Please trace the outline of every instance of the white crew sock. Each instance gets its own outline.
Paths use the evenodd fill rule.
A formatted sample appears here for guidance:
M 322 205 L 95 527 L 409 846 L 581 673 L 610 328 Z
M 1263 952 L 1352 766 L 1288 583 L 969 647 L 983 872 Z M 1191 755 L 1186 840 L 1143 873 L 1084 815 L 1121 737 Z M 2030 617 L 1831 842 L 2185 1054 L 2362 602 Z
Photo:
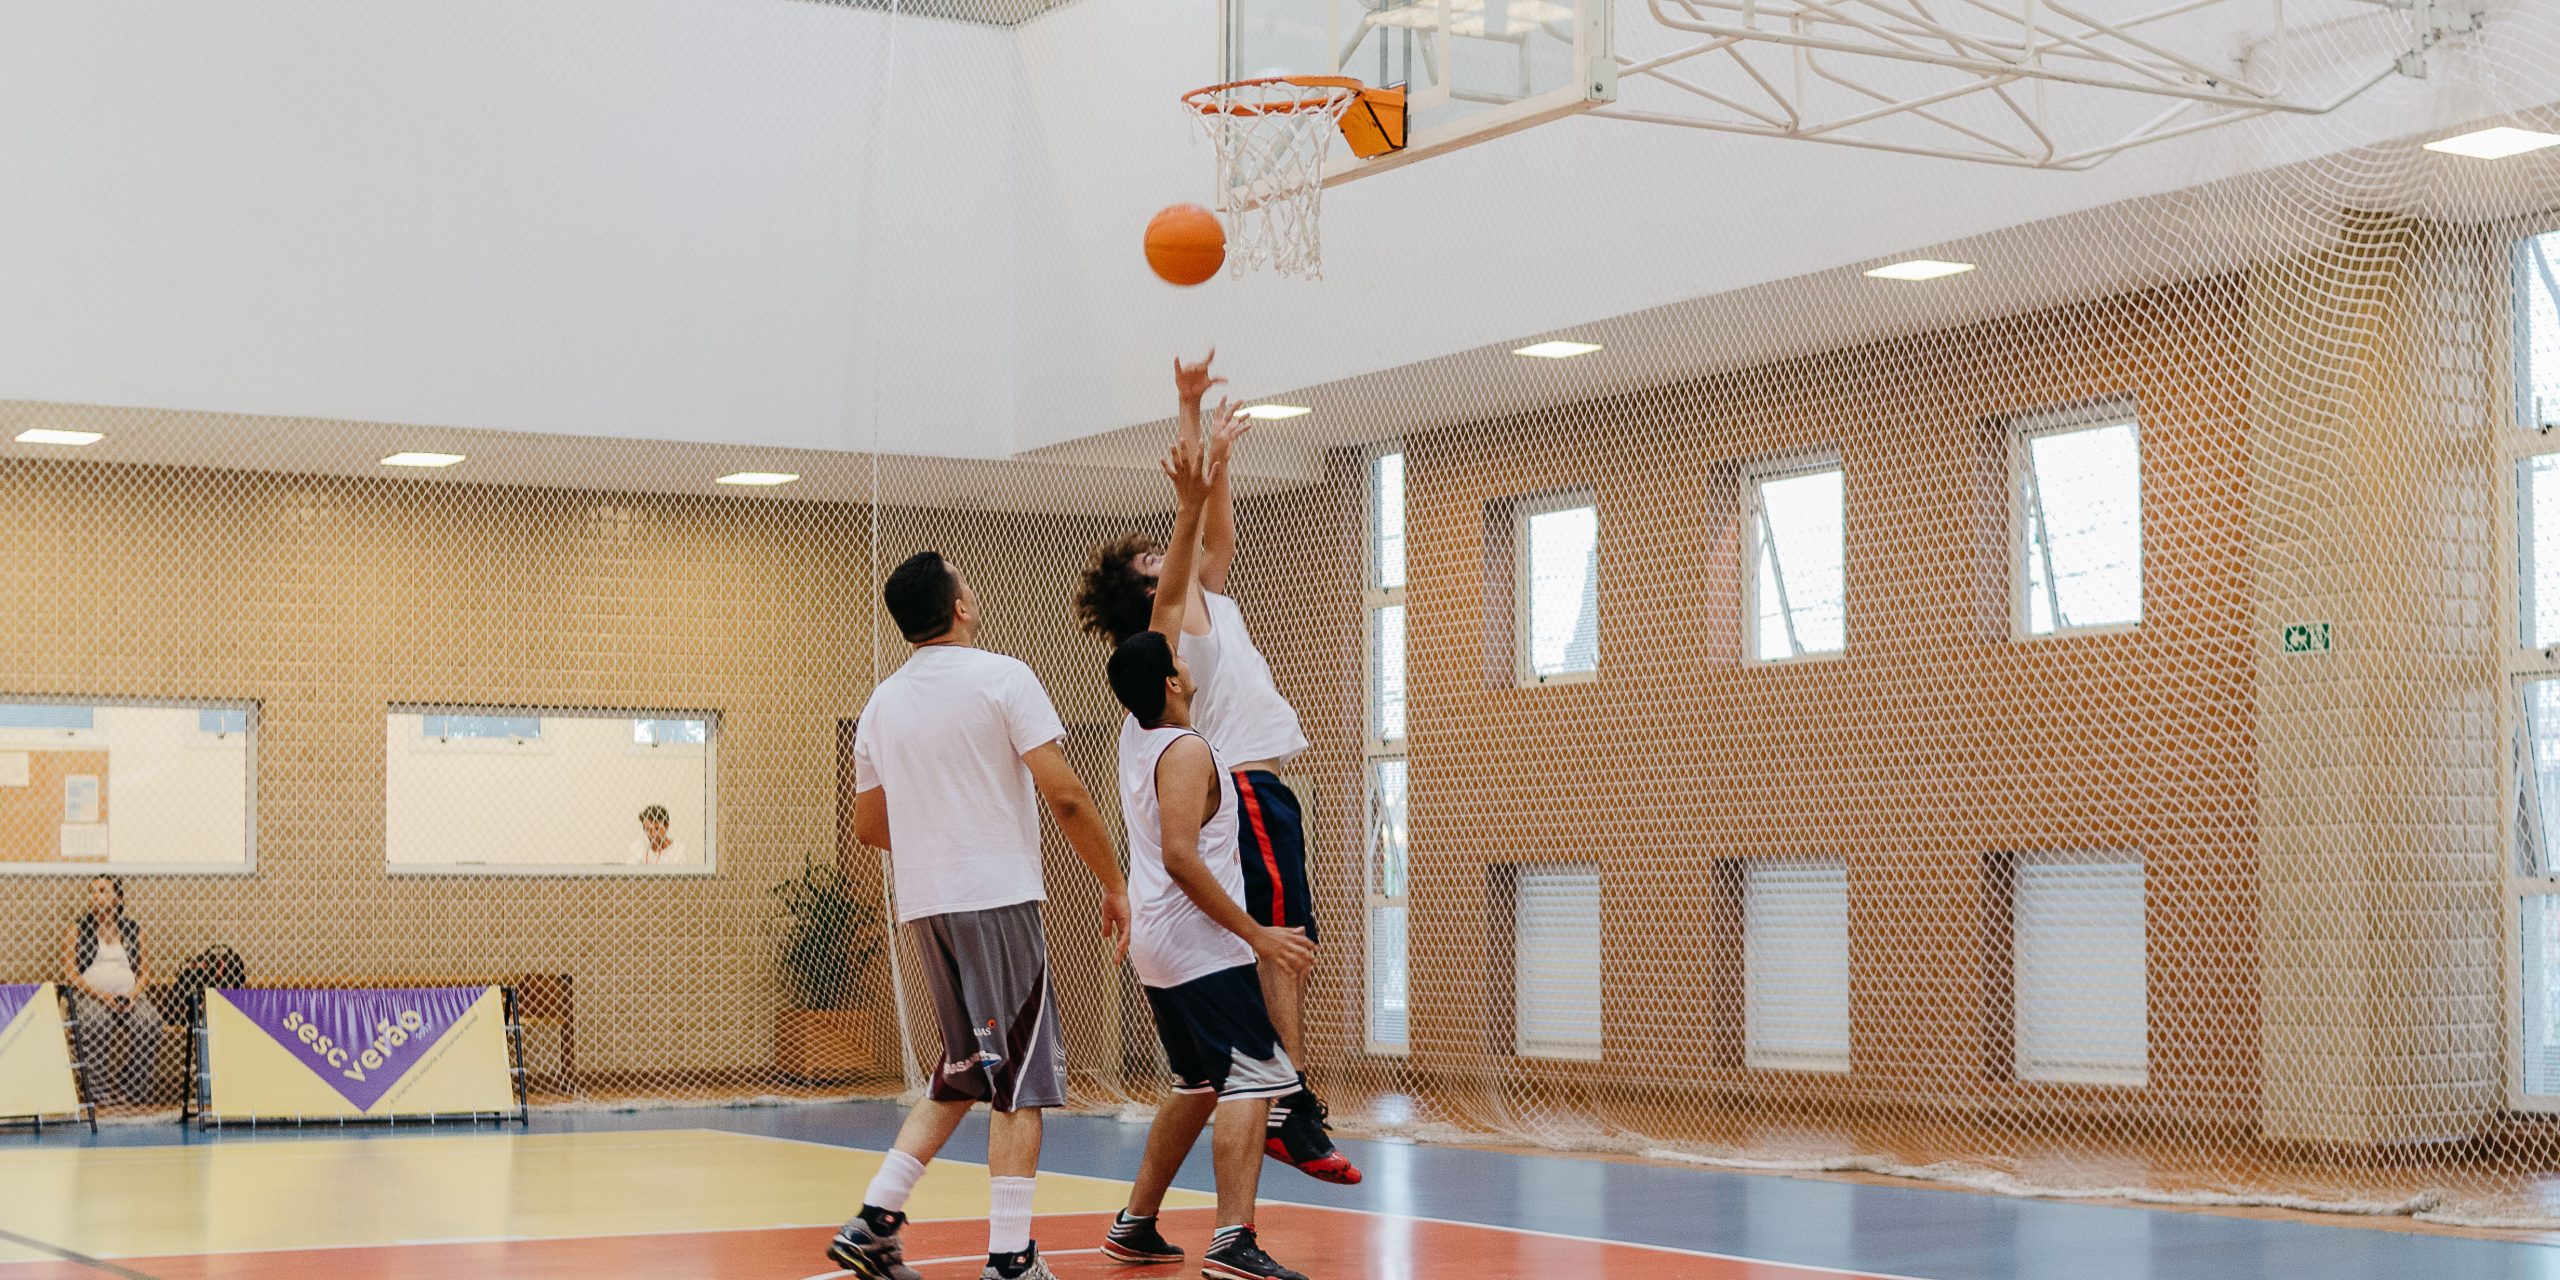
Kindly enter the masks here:
M 892 1150 L 885 1158 L 864 1196 L 864 1203 L 891 1212 L 902 1212 L 925 1169 L 924 1164 L 902 1150 Z
M 1008 1255 L 1019 1253 L 1030 1247 L 1033 1197 L 1035 1178 L 995 1177 L 991 1179 L 991 1211 L 989 1221 L 989 1254 Z

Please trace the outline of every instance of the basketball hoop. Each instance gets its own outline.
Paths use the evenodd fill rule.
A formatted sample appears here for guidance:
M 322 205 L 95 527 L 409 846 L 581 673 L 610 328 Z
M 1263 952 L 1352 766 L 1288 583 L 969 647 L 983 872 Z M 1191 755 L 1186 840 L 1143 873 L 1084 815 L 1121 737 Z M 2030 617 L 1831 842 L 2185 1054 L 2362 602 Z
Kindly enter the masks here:
M 1238 80 L 1190 91 L 1181 99 L 1217 150 L 1215 208 L 1228 216 L 1228 264 L 1239 275 L 1248 267 L 1266 267 L 1280 274 L 1320 278 L 1319 204 L 1324 166 L 1337 132 L 1364 158 L 1399 149 L 1404 145 L 1405 107 L 1402 88 L 1371 89 L 1355 78 L 1325 75 L 1289 75 Z

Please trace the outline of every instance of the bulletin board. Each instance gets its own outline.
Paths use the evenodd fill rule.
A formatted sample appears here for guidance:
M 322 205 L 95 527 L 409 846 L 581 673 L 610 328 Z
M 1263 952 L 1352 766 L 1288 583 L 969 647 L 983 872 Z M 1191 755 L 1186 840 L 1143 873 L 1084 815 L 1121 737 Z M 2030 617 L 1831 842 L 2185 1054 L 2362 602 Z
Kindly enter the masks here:
M 0 862 L 23 863 L 29 862 L 106 865 L 104 837 L 107 823 L 109 752 L 102 750 L 25 750 L 0 748 Z M 67 799 L 76 779 L 94 779 L 94 792 L 89 791 L 90 784 L 80 784 L 82 792 L 94 795 L 94 825 L 94 833 L 84 838 L 93 840 L 97 857 L 64 857 Z M 24 762 L 25 785 L 15 785 L 20 777 L 20 761 Z M 83 834 L 72 834 L 75 856 Z

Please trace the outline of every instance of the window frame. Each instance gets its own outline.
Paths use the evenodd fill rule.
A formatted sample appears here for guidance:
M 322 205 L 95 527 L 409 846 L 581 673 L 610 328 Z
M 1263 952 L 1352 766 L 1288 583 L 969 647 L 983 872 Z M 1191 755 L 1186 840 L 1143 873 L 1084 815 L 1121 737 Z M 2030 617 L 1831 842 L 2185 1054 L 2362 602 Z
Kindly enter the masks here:
M 717 746 L 721 735 L 721 712 L 709 709 L 470 705 L 390 702 L 383 705 L 383 716 L 497 715 L 620 721 L 627 739 L 631 720 L 704 720 L 706 740 L 701 744 L 673 744 L 701 757 L 703 777 L 698 864 L 672 867 L 635 866 L 625 863 L 560 864 L 432 863 L 395 863 L 390 859 L 389 786 L 385 777 L 382 796 L 385 818 L 377 861 L 389 878 L 554 879 L 706 879 L 719 877 L 721 853 Z M 412 754 L 462 753 L 544 755 L 556 754 L 552 740 L 428 739 L 422 733 L 408 741 Z M 620 745 L 623 757 L 658 753 L 626 741 Z
M 252 878 L 259 872 L 259 753 L 255 747 L 260 727 L 259 703 L 249 700 L 134 697 L 71 697 L 47 695 L 4 695 L 1 703 L 200 712 L 206 710 L 246 710 L 248 728 L 235 749 L 243 756 L 243 838 L 241 859 L 234 863 L 118 861 L 112 857 L 99 861 L 0 862 L 0 877 L 88 879 L 100 875 L 200 878 Z M 73 749 L 111 750 L 110 736 L 104 726 L 82 730 L 0 730 L 0 752 Z M 202 749 L 200 729 L 192 725 L 185 731 L 183 747 L 188 750 Z M 109 819 L 111 850 L 114 822 Z M 112 777 L 107 792 L 112 806 Z
M 1512 1057 L 1525 1062 L 1596 1064 L 1607 1062 L 1608 1034 L 1604 1008 L 1607 996 L 1607 943 L 1606 906 L 1607 878 L 1598 860 L 1517 863 L 1511 865 L 1511 890 L 1512 1030 Z M 1593 947 L 1599 1003 L 1594 1005 L 1594 1041 L 1588 1045 L 1533 1040 L 1520 1014 L 1527 983 L 1522 979 L 1523 955 L 1519 945 L 1527 883 L 1540 876 L 1579 879 L 1587 875 L 1592 883 Z
M 1743 569 L 1743 662 L 1749 666 L 1771 666 L 1837 660 L 1847 655 L 1847 528 L 1846 469 L 1841 456 L 1834 451 L 1780 456 L 1746 466 L 1742 471 Z M 1806 651 L 1773 656 L 1760 653 L 1760 563 L 1766 524 L 1762 496 L 1766 484 L 1824 472 L 1839 472 L 1843 480 L 1843 502 L 1841 528 L 1842 562 L 1843 636 L 1841 649 Z M 1778 569 L 1782 582 L 1785 576 L 1783 564 Z M 1791 619 L 1787 629 L 1794 634 Z
M 2147 467 L 2144 423 L 2137 398 L 2121 397 L 2011 417 L 2007 423 L 2010 638 L 2015 644 L 2136 632 L 2148 618 L 2148 556 L 2150 492 L 2143 478 Z M 2049 601 L 2056 623 L 2053 630 L 2039 633 L 2032 629 L 2033 612 L 2030 586 L 2028 525 L 2031 511 L 2041 512 L 2040 504 L 2030 504 L 2034 485 L 2031 449 L 2034 440 L 2129 424 L 2135 434 L 2136 616 L 2132 621 L 2091 624 L 2064 624 L 2057 596 Z M 2050 537 L 2046 538 L 2045 580 L 2050 594 L 2056 581 L 2050 562 Z
M 409 750 L 418 753 L 437 753 L 450 752 L 542 755 L 553 754 L 554 747 L 539 732 L 540 721 L 552 713 L 541 709 L 517 708 L 395 705 L 385 714 L 415 714 L 421 717 L 420 733 L 409 741 Z M 537 724 L 536 736 L 529 738 L 442 738 L 427 733 L 425 720 L 438 716 L 455 716 L 497 719 L 534 719 Z
M 1743 868 L 1743 984 L 1742 1063 L 1747 1070 L 1825 1077 L 1842 1077 L 1854 1072 L 1856 1060 L 1854 886 L 1847 857 L 1842 855 L 1788 854 L 1746 859 Z M 1789 868 L 1838 872 L 1842 888 L 1845 968 L 1840 994 L 1848 1039 L 1838 1060 L 1755 1048 L 1752 992 L 1755 987 L 1753 958 L 1754 936 L 1752 905 L 1760 878 Z
M 642 723 L 689 722 L 699 721 L 704 724 L 704 740 L 700 742 L 681 741 L 671 742 L 649 742 L 629 741 L 623 744 L 624 754 L 631 756 L 653 757 L 674 756 L 700 756 L 705 754 L 715 729 L 716 717 L 708 719 L 696 716 L 634 716 L 629 718 L 634 727 Z
M 2491 556 L 2500 581 L 2494 604 L 2508 616 L 2493 619 L 2503 678 L 2499 707 L 2500 740 L 2499 844 L 2504 860 L 2501 906 L 2501 1005 L 2504 1095 L 2512 1111 L 2560 1115 L 2560 1093 L 2536 1094 L 2527 1090 L 2525 931 L 2528 900 L 2560 897 L 2560 864 L 2547 874 L 2539 870 L 2541 850 L 2524 847 L 2518 807 L 2538 781 L 2530 775 L 2531 730 L 2525 699 L 2533 683 L 2560 679 L 2560 645 L 2537 649 L 2526 642 L 2535 591 L 2525 566 L 2530 525 L 2523 510 L 2522 468 L 2539 458 L 2560 456 L 2560 423 L 2537 423 L 2528 400 L 2530 323 L 2525 244 L 2543 235 L 2560 235 L 2560 219 L 2512 222 L 2502 229 L 2509 245 L 2506 341 L 2492 356 L 2509 362 L 2503 378 L 2491 378 L 2509 399 L 2503 424 L 2495 431 L 2499 501 L 2492 501 L 2493 536 L 2503 553 Z
M 108 746 L 107 732 L 93 717 L 90 727 L 77 729 L 15 726 L 0 726 L 0 750 L 57 750 L 69 748 L 102 749 Z M 0 695 L 0 705 L 77 707 L 91 709 L 112 705 L 155 706 L 178 704 L 118 699 L 94 699 L 73 697 Z
M 1592 667 L 1541 675 L 1534 669 L 1534 593 L 1532 588 L 1531 523 L 1536 517 L 1587 508 L 1593 512 L 1595 550 L 1603 536 L 1596 489 L 1577 487 L 1544 492 L 1515 499 L 1511 505 L 1511 620 L 1514 687 L 1527 689 L 1588 683 L 1597 680 L 1600 663 L 1600 629 L 1595 605 Z M 1589 585 L 1596 601 L 1598 586 L 1595 554 L 1594 581 Z
M 2154 879 L 2151 861 L 2141 849 L 2130 846 L 2024 850 L 2011 854 L 2010 890 L 2006 901 L 2009 948 L 2009 1048 L 2007 1068 L 2012 1079 L 2026 1086 L 2136 1091 L 2150 1088 L 2158 1064 L 2153 1030 L 2155 999 L 2150 965 L 2153 955 L 2150 921 Z M 2143 993 L 2141 1006 L 2143 1059 L 2139 1076 L 2106 1068 L 2074 1064 L 2032 1072 L 2027 1069 L 2024 1001 L 2020 998 L 2022 959 L 2018 938 L 2024 931 L 2021 906 L 2022 888 L 2031 867 L 2038 866 L 2131 866 L 2141 876 L 2139 929 L 2142 937 Z
M 1393 455 L 1402 459 L 1402 507 L 1409 512 L 1411 489 L 1411 456 L 1400 441 L 1388 441 L 1361 451 L 1359 464 L 1362 481 L 1361 579 L 1363 591 L 1361 623 L 1363 672 L 1361 786 L 1363 801 L 1362 860 L 1363 872 L 1362 1039 L 1364 1052 L 1370 1056 L 1402 1059 L 1411 1055 L 1411 845 L 1408 825 L 1401 892 L 1389 895 L 1380 881 L 1378 765 L 1390 761 L 1406 764 L 1406 804 L 1409 817 L 1412 779 L 1405 736 L 1383 738 L 1376 721 L 1377 617 L 1385 607 L 1405 608 L 1411 573 L 1410 538 L 1403 538 L 1405 555 L 1399 583 L 1381 586 L 1383 541 L 1377 471 L 1382 460 Z M 1374 922 L 1382 909 L 1403 912 L 1406 948 L 1400 971 L 1405 974 L 1405 1037 L 1399 1041 L 1381 1041 L 1377 1035 L 1376 988 L 1371 967 L 1377 963 Z M 1411 733 L 1411 690 L 1409 679 L 1405 686 L 1405 731 Z M 1409 656 L 1411 614 L 1406 608 L 1407 648 Z

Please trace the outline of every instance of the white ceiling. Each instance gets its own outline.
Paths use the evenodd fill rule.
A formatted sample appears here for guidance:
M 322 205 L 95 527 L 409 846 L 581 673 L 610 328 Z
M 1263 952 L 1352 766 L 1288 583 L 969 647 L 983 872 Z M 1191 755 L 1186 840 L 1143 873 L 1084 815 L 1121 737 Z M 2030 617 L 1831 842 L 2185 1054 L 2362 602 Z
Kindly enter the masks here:
M 380 453 L 447 442 L 474 461 L 452 478 L 701 490 L 710 475 L 748 467 L 806 474 L 780 497 L 865 497 L 871 453 L 973 459 L 972 466 L 886 464 L 924 500 L 1086 509 L 1161 440 L 1169 355 L 1217 344 L 1238 393 L 1312 405 L 1315 414 L 1262 428 L 1248 458 L 1257 483 L 1312 478 L 1326 446 L 1531 408 L 2225 267 L 2347 202 L 2473 213 L 2517 190 L 2554 190 L 2551 152 L 2497 171 L 2412 150 L 2416 139 L 2543 105 L 2560 92 L 2560 5 L 2499 3 L 2483 36 L 2334 116 L 2242 126 L 2135 153 L 2092 174 L 2034 173 L 1591 119 L 1567 120 L 1337 189 L 1326 196 L 1326 280 L 1225 279 L 1178 292 L 1143 274 L 1135 241 L 1148 213 L 1206 190 L 1207 161 L 1171 100 L 1212 71 L 1213 13 L 1201 0 L 1082 0 L 1013 29 L 887 20 L 860 8 L 766 0 L 455 0 L 438 12 L 317 0 L 239 0 L 217 12 L 178 0 L 0 0 L 0 317 L 0 413 L 54 418 L 67 403 L 193 411 L 128 414 L 90 458 L 367 474 Z M 1982 262 L 1977 273 L 1917 287 L 1863 279 L 1857 268 L 1919 251 Z M 1559 364 L 1512 359 L 1509 346 L 1563 332 L 1608 343 L 1605 353 Z M 1068 494 L 1055 466 L 1092 468 L 1098 489 Z

